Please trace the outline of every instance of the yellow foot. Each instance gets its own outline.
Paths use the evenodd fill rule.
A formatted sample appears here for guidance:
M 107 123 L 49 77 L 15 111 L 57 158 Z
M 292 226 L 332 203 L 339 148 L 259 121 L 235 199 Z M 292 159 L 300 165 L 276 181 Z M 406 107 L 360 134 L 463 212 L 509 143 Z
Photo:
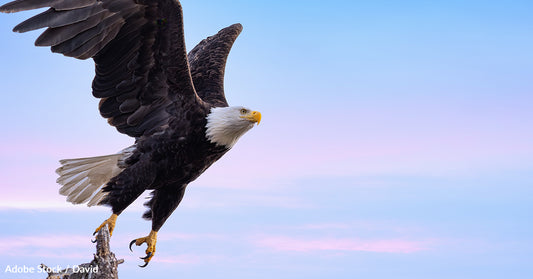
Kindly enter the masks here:
M 110 236 L 112 235 L 115 225 L 118 215 L 114 214 L 112 214 L 109 218 L 102 223 L 95 231 L 93 234 L 94 235 L 98 233 L 105 225 L 108 225 L 109 233 L 110 231 Z
M 139 267 L 146 267 L 155 253 L 156 248 L 155 250 L 157 239 L 157 231 L 152 230 L 148 236 L 146 237 L 139 238 L 132 241 L 131 241 L 129 245 L 130 251 L 132 251 L 131 246 L 135 243 L 137 247 L 145 243 L 147 244 L 146 255 L 146 257 L 141 257 L 140 259 L 144 260 L 145 264 Z

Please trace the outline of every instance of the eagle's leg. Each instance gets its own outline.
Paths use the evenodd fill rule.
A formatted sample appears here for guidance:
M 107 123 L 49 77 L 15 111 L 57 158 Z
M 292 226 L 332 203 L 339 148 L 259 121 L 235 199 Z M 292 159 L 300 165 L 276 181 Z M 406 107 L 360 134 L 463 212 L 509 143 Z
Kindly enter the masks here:
M 139 267 L 146 267 L 154 255 L 156 250 L 157 235 L 157 231 L 152 230 L 149 234 L 148 236 L 136 239 L 131 242 L 129 246 L 129 247 L 131 251 L 131 246 L 134 244 L 138 246 L 143 245 L 141 244 L 146 243 L 147 245 L 146 253 L 146 257 L 141 257 L 142 260 L 144 260 L 145 264 Z
M 146 165 L 140 162 L 137 162 L 123 171 L 118 175 L 112 178 L 103 189 L 105 196 L 98 204 L 111 206 L 113 214 L 96 229 L 96 233 L 107 224 L 111 235 L 114 229 L 117 217 L 133 202 L 143 193 L 146 188 L 146 185 L 151 185 L 155 176 Z
M 144 243 L 147 243 L 146 257 L 141 258 L 146 263 L 142 267 L 146 267 L 154 255 L 157 238 L 157 233 L 171 214 L 177 207 L 182 199 L 185 191 L 185 185 L 169 185 L 166 187 L 160 188 L 153 191 L 151 200 L 146 205 L 150 207 L 150 210 L 143 215 L 144 218 L 152 220 L 152 229 L 149 236 L 133 240 L 130 244 L 130 250 L 134 242 L 138 247 Z
M 118 216 L 118 214 L 113 213 L 110 217 L 103 222 L 95 231 L 93 234 L 94 235 L 98 233 L 105 225 L 108 225 L 108 227 L 110 235 L 111 236 L 115 227 L 116 220 Z

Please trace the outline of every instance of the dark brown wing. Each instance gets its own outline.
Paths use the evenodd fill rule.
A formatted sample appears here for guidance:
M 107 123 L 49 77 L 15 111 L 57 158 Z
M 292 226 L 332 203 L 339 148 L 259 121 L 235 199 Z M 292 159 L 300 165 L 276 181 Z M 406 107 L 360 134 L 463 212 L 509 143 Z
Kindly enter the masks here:
M 228 106 L 224 93 L 224 76 L 226 61 L 233 44 L 243 29 L 241 24 L 235 24 L 223 29 L 216 34 L 201 41 L 188 55 L 192 77 L 196 91 L 199 97 L 204 101 L 215 107 L 224 107 Z
M 49 27 L 36 41 L 37 46 L 51 46 L 52 51 L 80 59 L 94 58 L 96 66 L 96 75 L 93 82 L 93 95 L 101 99 L 99 108 L 102 115 L 121 132 L 136 137 L 150 134 L 167 126 L 171 118 L 181 117 L 180 109 L 204 105 L 200 98 L 196 95 L 190 74 L 184 42 L 182 10 L 179 2 L 174 0 L 19 0 L 0 6 L 0 12 L 15 12 L 45 7 L 50 9 L 25 21 L 14 28 L 15 32 L 24 32 L 41 28 Z

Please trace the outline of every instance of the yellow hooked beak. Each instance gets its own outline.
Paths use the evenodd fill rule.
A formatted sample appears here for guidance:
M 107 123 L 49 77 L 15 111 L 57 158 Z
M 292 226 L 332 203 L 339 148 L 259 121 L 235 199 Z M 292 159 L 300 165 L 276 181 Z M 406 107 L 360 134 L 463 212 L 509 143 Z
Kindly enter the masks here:
M 257 111 L 253 111 L 245 115 L 240 117 L 246 119 L 254 123 L 255 123 L 259 124 L 261 120 L 261 113 Z

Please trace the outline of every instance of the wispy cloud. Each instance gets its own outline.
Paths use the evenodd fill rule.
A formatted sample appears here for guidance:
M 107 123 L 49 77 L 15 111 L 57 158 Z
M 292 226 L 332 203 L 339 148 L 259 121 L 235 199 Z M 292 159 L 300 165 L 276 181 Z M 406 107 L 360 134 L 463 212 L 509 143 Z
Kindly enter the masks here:
M 157 262 L 169 264 L 190 264 L 188 265 L 195 264 L 216 263 L 220 262 L 226 259 L 227 256 L 221 255 L 197 254 L 182 254 L 178 255 L 159 255 L 153 259 Z
M 291 228 L 300 231 L 310 231 L 333 232 L 366 232 L 370 234 L 383 233 L 383 232 L 392 233 L 396 235 L 408 236 L 417 235 L 424 232 L 424 228 L 417 225 L 396 222 L 375 220 L 347 220 L 346 222 L 316 223 L 297 225 Z
M 7 251 L 24 247 L 45 248 L 58 247 L 56 248 L 70 247 L 74 245 L 81 245 L 79 244 L 87 242 L 87 236 L 75 235 L 46 235 L 40 236 L 36 236 L 15 236 L 0 238 L 0 249 L 3 251 Z M 86 246 L 90 246 L 90 243 L 86 245 Z
M 430 241 L 416 241 L 397 239 L 377 239 L 373 240 L 353 238 L 309 238 L 303 239 L 285 236 L 263 236 L 253 240 L 257 246 L 278 251 L 312 252 L 315 251 L 361 251 L 368 252 L 391 253 L 413 253 L 429 249 Z
M 164 234 L 162 234 L 157 238 L 160 240 L 199 240 L 197 239 L 204 240 L 209 239 L 222 240 L 228 238 L 228 235 L 209 233 L 176 233 L 168 232 Z

